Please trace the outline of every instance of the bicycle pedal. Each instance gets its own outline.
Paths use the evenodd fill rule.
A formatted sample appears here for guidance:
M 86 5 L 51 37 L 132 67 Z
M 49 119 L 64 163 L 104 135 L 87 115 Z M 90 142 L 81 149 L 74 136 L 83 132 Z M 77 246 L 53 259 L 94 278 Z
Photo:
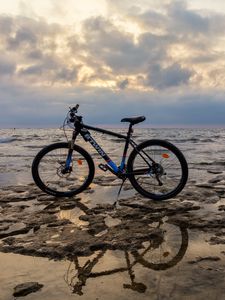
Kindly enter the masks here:
M 106 172 L 108 170 L 108 166 L 105 164 L 99 164 L 98 166 L 102 171 Z

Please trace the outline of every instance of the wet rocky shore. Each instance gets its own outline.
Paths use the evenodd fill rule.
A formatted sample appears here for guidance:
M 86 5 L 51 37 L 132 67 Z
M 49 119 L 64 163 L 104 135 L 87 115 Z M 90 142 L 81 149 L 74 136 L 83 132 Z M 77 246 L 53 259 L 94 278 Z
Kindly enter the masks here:
M 221 172 L 208 173 L 208 178 L 206 182 L 198 182 L 190 180 L 185 188 L 176 198 L 162 202 L 151 201 L 138 195 L 127 182 L 115 208 L 113 204 L 116 199 L 116 192 L 119 188 L 120 182 L 113 177 L 97 177 L 89 189 L 76 197 L 70 198 L 56 198 L 45 194 L 37 188 L 34 184 L 6 187 L 2 189 L 0 199 L 0 251 L 6 253 L 14 253 L 28 256 L 43 257 L 56 261 L 67 260 L 74 264 L 76 271 L 76 283 L 71 283 L 67 275 L 67 281 L 72 288 L 72 293 L 83 295 L 83 290 L 89 279 L 127 271 L 132 283 L 123 286 L 124 292 L 128 289 L 139 294 L 146 294 L 147 285 L 136 281 L 132 270 L 139 264 L 146 268 L 159 272 L 165 271 L 172 272 L 174 266 L 179 265 L 185 256 L 190 243 L 198 242 L 198 236 L 204 243 L 203 248 L 218 247 L 210 255 L 200 249 L 186 257 L 184 271 L 186 267 L 186 287 L 176 287 L 173 293 L 173 299 L 182 299 L 182 295 L 186 295 L 184 299 L 203 299 L 207 290 L 208 280 L 216 285 L 219 298 L 209 298 L 213 299 L 223 299 L 219 296 L 225 293 L 225 261 L 225 173 Z M 118 267 L 109 271 L 93 272 L 93 268 L 99 263 L 107 251 L 119 251 L 125 253 L 126 266 Z M 198 278 L 200 289 L 190 297 L 190 288 L 196 289 L 195 272 L 199 273 Z M 82 267 L 78 265 L 78 260 L 93 256 Z M 153 299 L 170 299 L 165 294 L 160 298 L 155 293 Z M 130 297 L 128 292 L 122 299 L 126 299 Z M 103 195 L 99 201 L 98 195 Z M 113 194 L 114 197 L 106 197 Z

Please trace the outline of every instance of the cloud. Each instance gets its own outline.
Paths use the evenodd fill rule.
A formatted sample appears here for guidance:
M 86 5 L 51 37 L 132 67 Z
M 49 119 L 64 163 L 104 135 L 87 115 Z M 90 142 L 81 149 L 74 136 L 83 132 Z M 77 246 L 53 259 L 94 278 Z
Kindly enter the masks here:
M 182 34 L 187 34 L 187 33 L 192 35 L 202 34 L 206 34 L 209 30 L 210 22 L 210 18 L 206 16 L 203 16 L 193 10 L 188 9 L 186 3 L 182 1 L 175 1 L 168 5 L 168 16 L 171 29 L 171 30 L 175 30 L 175 32 L 179 32 Z
M 189 70 L 184 68 L 182 68 L 179 64 L 175 63 L 170 66 L 163 68 L 161 66 L 157 64 L 151 66 L 150 69 L 149 73 L 147 77 L 147 84 L 157 89 L 163 89 L 171 87 L 175 87 L 183 84 L 187 84 L 192 74 L 193 73 Z
M 9 73 L 12 75 L 15 82 L 25 80 L 31 84 L 42 85 L 60 83 L 70 83 L 76 81 L 80 64 L 78 63 L 66 53 L 67 49 L 62 52 L 62 45 L 64 39 L 67 44 L 67 36 L 69 33 L 65 30 L 63 26 L 56 24 L 49 24 L 43 19 L 36 20 L 24 17 L 17 16 L 11 17 L 0 16 L 0 36 L 2 43 L 0 47 L 4 53 L 4 59 L 0 59 L 0 73 Z M 11 62 L 11 57 L 14 57 L 13 62 Z
M 52 0 L 50 1 L 51 5 L 51 13 L 54 13 L 52 14 L 57 15 L 61 17 L 64 16 L 64 17 L 68 14 L 70 5 L 71 4 L 71 0 L 67 0 L 59 1 L 61 0 L 54 1 L 56 0 Z
M 143 66 L 146 58 L 146 53 L 139 47 L 135 45 L 134 40 L 132 35 L 120 30 L 116 25 L 102 17 L 92 17 L 85 21 L 83 27 L 83 36 L 85 41 L 84 46 L 85 51 L 95 60 L 102 64 L 103 63 L 107 66 L 111 68 L 115 73 L 127 73 L 132 72 Z
M 128 86 L 129 82 L 129 81 L 127 78 L 123 80 L 118 82 L 117 85 L 119 88 L 123 90 L 124 89 Z
M 65 61 L 61 61 L 60 58 L 48 56 L 45 56 L 40 62 L 36 63 L 24 68 L 19 69 L 19 75 L 29 77 L 31 78 L 33 76 L 34 81 L 37 76 L 41 76 L 42 81 L 44 79 L 52 83 L 58 82 L 60 81 L 69 83 L 74 81 L 76 80 L 79 67 L 78 65 L 68 65 L 63 62 Z
M 7 38 L 11 33 L 13 29 L 14 25 L 13 18 L 9 16 L 1 15 L 0 18 L 0 32 L 1 38 Z
M 0 80 L 0 122 L 5 126 L 13 120 L 15 127 L 30 124 L 36 125 L 58 124 L 67 106 L 80 103 L 84 114 L 86 114 L 89 121 L 93 123 L 117 123 L 123 117 L 125 112 L 129 115 L 146 114 L 154 124 L 206 123 L 211 124 L 224 123 L 224 82 L 225 74 L 224 67 L 225 53 L 224 48 L 225 16 L 214 12 L 190 9 L 186 1 L 161 1 L 139 0 L 135 2 L 135 7 L 131 1 L 106 1 L 113 4 L 111 14 L 92 17 L 86 19 L 76 27 L 47 22 L 45 18 L 34 14 L 33 18 L 18 16 L 0 15 Z M 55 14 L 60 14 L 60 6 L 50 6 L 55 10 Z M 211 117 L 214 112 L 217 117 Z
M 3 76 L 7 75 L 11 75 L 14 74 L 14 73 L 16 69 L 16 64 L 13 59 L 8 59 L 10 58 L 5 55 L 0 55 L 0 77 Z
M 5 17 L 4 15 L 0 17 L 0 34 L 2 39 L 3 39 L 6 50 L 11 51 L 21 50 L 25 48 L 31 49 L 35 48 L 42 47 L 49 45 L 47 39 L 54 41 L 57 37 L 63 33 L 63 27 L 57 24 L 48 24 L 45 20 L 41 19 L 37 20 L 25 17 L 17 16 Z
M 125 25 L 131 21 L 142 29 L 137 36 L 128 31 L 117 22 L 115 18 L 108 18 L 101 16 L 88 18 L 83 23 L 79 34 L 74 32 L 73 28 L 55 24 L 48 23 L 42 18 L 31 19 L 26 17 L 16 16 L 12 17 L 0 16 L 0 34 L 2 43 L 1 48 L 9 55 L 14 54 L 17 61 L 17 67 L 13 69 L 15 80 L 27 80 L 32 84 L 41 85 L 64 84 L 107 85 L 116 88 L 120 88 L 119 83 L 125 76 L 130 83 L 129 87 L 141 89 L 147 87 L 155 89 L 165 89 L 172 86 L 189 85 L 207 85 L 209 75 L 215 68 L 213 62 L 218 64 L 224 54 L 224 50 L 215 50 L 216 45 L 220 45 L 223 37 L 218 31 L 216 24 L 221 28 L 225 21 L 225 17 L 215 13 L 205 16 L 198 11 L 190 10 L 186 4 L 182 1 L 171 2 L 165 1 L 160 9 L 147 9 L 147 2 L 143 1 L 146 10 L 136 9 L 127 2 L 123 3 L 121 12 L 125 11 L 125 7 L 129 5 L 129 9 L 124 18 Z M 119 4 L 115 1 L 114 8 L 121 9 Z M 137 1 L 136 6 L 140 7 L 142 1 Z M 204 51 L 208 45 L 207 56 Z M 211 37 L 215 31 L 215 38 Z M 168 75 L 172 79 L 165 79 Z M 218 80 L 214 83 L 218 85 Z M 140 76 L 144 79 L 139 80 Z
M 37 41 L 37 37 L 34 33 L 30 28 L 26 26 L 27 27 L 22 27 L 17 30 L 14 37 L 10 37 L 8 40 L 8 48 L 11 50 L 15 50 L 22 45 L 25 44 L 29 45 L 31 47 L 36 45 Z
M 162 63 L 168 59 L 168 53 L 167 53 L 169 45 L 173 44 L 175 41 L 174 37 L 168 34 L 169 35 L 160 34 L 160 35 L 149 33 L 151 32 L 146 32 L 142 34 L 139 37 L 138 41 L 140 49 L 146 53 L 145 65 L 146 67 L 146 63 L 151 64 L 160 63 L 158 64 Z

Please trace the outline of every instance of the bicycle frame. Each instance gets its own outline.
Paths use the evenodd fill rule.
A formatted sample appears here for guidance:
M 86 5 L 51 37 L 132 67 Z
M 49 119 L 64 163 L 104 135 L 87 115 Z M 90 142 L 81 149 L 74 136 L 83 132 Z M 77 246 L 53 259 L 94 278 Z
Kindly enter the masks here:
M 72 153 L 74 144 L 77 137 L 80 134 L 86 142 L 89 142 L 98 153 L 106 162 L 109 170 L 115 175 L 120 178 L 125 178 L 132 174 L 127 173 L 125 167 L 126 163 L 127 152 L 130 144 L 135 149 L 137 145 L 131 138 L 132 132 L 133 132 L 131 123 L 128 129 L 127 135 L 124 135 L 107 130 L 102 128 L 94 127 L 84 124 L 79 121 L 75 122 L 75 129 L 73 132 L 73 134 L 70 148 L 66 162 L 66 169 L 69 170 L 72 157 Z M 91 130 L 116 137 L 120 139 L 124 139 L 125 141 L 122 158 L 119 167 L 118 167 L 95 140 L 91 135 L 92 134 L 88 131 Z M 137 150 L 142 158 L 145 160 L 149 167 L 150 168 L 143 169 L 139 171 L 137 169 L 134 174 L 142 174 L 147 172 L 151 169 L 151 165 L 149 163 L 138 150 Z M 147 156 L 150 161 L 154 163 L 154 160 L 148 156 L 144 151 L 143 153 Z
M 131 145 L 133 141 L 131 139 L 132 128 L 130 126 L 128 130 L 127 136 L 120 134 L 107 130 L 86 125 L 82 126 L 87 130 L 80 133 L 86 142 L 87 140 L 95 149 L 99 154 L 106 162 L 109 167 L 111 167 L 115 174 L 119 175 L 117 174 L 125 173 L 125 166 L 127 153 L 129 145 L 130 143 Z M 117 137 L 118 138 L 123 139 L 125 140 L 125 144 L 121 161 L 119 168 L 110 158 L 101 147 L 94 139 L 91 135 L 89 131 L 87 129 L 88 129 L 105 134 Z
M 121 134 L 117 133 L 107 130 L 104 129 L 83 124 L 83 128 L 81 129 L 80 133 L 86 142 L 89 142 L 93 147 L 106 162 L 112 172 L 117 176 L 122 174 L 125 173 L 125 168 L 127 152 L 128 150 L 129 144 L 132 144 L 131 139 L 131 134 L 132 130 L 131 127 L 130 127 L 126 136 Z M 118 167 L 95 140 L 91 135 L 92 134 L 88 131 L 90 130 L 94 130 L 92 131 L 98 132 L 116 137 L 120 139 L 124 139 L 125 140 L 125 144 L 121 161 L 120 166 Z

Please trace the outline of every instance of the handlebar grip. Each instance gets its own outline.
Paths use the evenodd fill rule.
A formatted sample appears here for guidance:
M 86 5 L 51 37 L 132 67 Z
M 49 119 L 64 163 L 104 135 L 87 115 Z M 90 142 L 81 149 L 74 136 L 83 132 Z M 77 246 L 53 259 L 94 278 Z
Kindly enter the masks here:
M 75 104 L 77 105 L 74 107 L 74 111 L 75 109 L 77 111 L 79 107 L 79 104 Z
M 70 109 L 70 113 L 77 113 L 79 106 L 79 104 L 77 104 L 77 105 L 71 108 Z

